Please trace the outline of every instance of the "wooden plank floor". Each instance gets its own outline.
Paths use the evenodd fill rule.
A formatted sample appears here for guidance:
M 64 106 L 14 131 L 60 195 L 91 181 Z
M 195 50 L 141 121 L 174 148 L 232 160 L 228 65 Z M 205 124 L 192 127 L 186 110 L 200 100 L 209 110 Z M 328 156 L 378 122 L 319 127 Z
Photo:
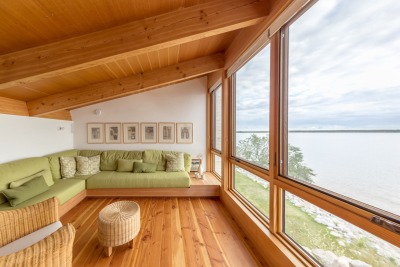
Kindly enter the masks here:
M 63 216 L 61 220 L 63 224 L 72 223 L 76 229 L 76 234 L 74 246 L 73 266 L 135 266 L 148 267 L 189 266 L 267 266 L 260 258 L 256 256 L 241 231 L 227 212 L 218 198 L 105 198 L 99 199 L 87 198 Z M 119 200 L 134 200 L 140 205 L 141 213 L 141 229 L 134 241 L 134 246 L 130 249 L 127 244 L 114 248 L 111 257 L 105 257 L 102 247 L 98 244 L 97 235 L 97 217 L 100 210 L 109 204 Z

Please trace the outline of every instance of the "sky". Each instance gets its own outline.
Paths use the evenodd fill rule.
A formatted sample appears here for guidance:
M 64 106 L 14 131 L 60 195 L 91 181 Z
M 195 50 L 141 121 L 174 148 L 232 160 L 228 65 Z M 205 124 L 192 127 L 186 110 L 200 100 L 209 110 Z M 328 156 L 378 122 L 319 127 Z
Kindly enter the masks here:
M 311 130 L 326 129 L 342 130 L 351 129 L 400 129 L 400 1 L 396 0 L 320 0 L 289 27 L 289 129 L 307 129 Z M 236 99 L 237 113 L 237 130 L 268 130 L 269 88 L 269 45 L 237 72 L 237 95 Z

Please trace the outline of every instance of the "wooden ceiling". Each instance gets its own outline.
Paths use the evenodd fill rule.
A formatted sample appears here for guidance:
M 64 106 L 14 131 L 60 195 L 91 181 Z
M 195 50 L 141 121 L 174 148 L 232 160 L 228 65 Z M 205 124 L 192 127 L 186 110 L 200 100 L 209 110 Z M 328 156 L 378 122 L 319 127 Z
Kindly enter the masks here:
M 70 119 L 69 110 L 86 105 L 148 90 L 174 83 L 203 76 L 219 70 L 225 66 L 224 54 L 232 44 L 243 42 L 239 39 L 242 33 L 267 22 L 290 1 L 268 0 L 122 0 L 115 1 L 105 0 L 12 0 L 14 1 L 0 1 L 0 113 Z

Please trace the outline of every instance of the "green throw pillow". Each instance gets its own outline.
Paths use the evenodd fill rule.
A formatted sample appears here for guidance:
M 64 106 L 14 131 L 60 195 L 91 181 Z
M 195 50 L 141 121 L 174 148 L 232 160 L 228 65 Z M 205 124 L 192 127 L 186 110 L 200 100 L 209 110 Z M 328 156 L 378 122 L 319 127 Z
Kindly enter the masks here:
M 12 188 L 10 189 L 16 188 L 35 178 L 41 176 L 43 176 L 44 172 L 44 170 L 43 170 L 39 172 L 34 174 L 18 180 L 11 182 L 9 187 Z
M 13 207 L 21 203 L 42 193 L 50 189 L 42 175 L 31 180 L 16 188 L 10 189 L 6 189 L 2 191 L 3 194 L 8 200 Z
M 147 163 L 138 162 L 134 162 L 133 172 L 136 173 L 155 173 L 157 168 L 157 164 Z
M 133 170 L 134 162 L 138 162 L 142 163 L 143 161 L 143 160 L 125 159 L 118 159 L 117 164 L 117 172 L 132 172 Z
M 182 152 L 177 152 L 173 153 L 167 154 L 165 156 L 167 162 L 166 163 L 166 171 L 169 172 L 181 172 L 185 171 L 184 160 L 184 156 Z

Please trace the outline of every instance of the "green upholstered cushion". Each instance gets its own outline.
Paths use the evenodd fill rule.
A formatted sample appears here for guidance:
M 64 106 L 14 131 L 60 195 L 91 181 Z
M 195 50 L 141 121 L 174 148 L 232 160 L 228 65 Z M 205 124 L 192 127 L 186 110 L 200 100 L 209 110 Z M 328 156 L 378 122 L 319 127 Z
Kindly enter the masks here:
M 104 151 L 101 155 L 101 160 L 100 167 L 101 171 L 115 171 L 117 168 L 117 163 L 118 159 L 135 159 L 139 160 L 142 159 L 142 151 L 129 151 L 115 150 L 112 150 L 108 151 Z
M 166 162 L 166 171 L 169 172 L 176 172 L 185 171 L 184 160 L 184 156 L 182 152 L 172 152 L 169 154 L 165 154 Z
M 97 150 L 79 150 L 78 152 L 78 156 L 89 157 L 98 156 L 96 155 L 101 155 L 103 151 Z
M 75 157 L 76 161 L 76 170 L 77 170 L 75 175 L 88 175 L 98 173 L 100 170 L 100 154 L 96 156 L 91 157 L 87 157 L 79 156 Z
M 18 187 L 31 180 L 37 177 L 42 176 L 43 176 L 44 172 L 43 170 L 39 172 L 29 176 L 23 178 L 12 182 L 10 184 L 10 188 L 12 189 Z
M 133 170 L 134 161 L 135 162 L 143 162 L 143 160 L 136 160 L 122 159 L 118 159 L 117 162 L 117 171 L 120 172 L 132 172 Z
M 43 170 L 44 174 L 43 175 L 46 181 L 49 186 L 53 185 L 54 183 L 50 169 L 48 158 L 44 157 L 36 157 L 32 158 L 28 158 L 14 161 L 6 163 L 0 164 L 0 191 L 4 190 L 9 188 L 9 184 L 12 182 L 26 177 L 39 172 Z M 0 203 L 4 203 L 8 201 L 0 193 Z
M 40 194 L 48 190 L 49 190 L 49 186 L 47 184 L 43 176 L 39 176 L 39 177 L 34 178 L 31 180 L 16 188 L 3 190 L 2 193 L 7 199 L 9 201 L 10 205 L 14 207 L 19 204 Z
M 166 162 L 165 158 L 163 154 L 163 151 L 159 150 L 145 150 L 143 153 L 143 162 L 145 163 L 149 163 L 156 164 L 157 166 L 157 171 L 165 171 L 166 167 Z
M 155 173 L 133 173 L 123 172 L 107 171 L 103 171 L 99 173 L 94 175 L 87 180 L 87 189 L 108 188 L 186 188 L 190 187 L 190 178 L 188 172 L 172 172 L 158 171 Z
M 61 156 L 68 157 L 74 157 L 78 155 L 78 150 L 74 149 L 70 150 L 68 150 L 52 154 L 51 154 L 47 156 L 50 166 L 50 168 L 53 179 L 60 179 L 62 178 L 61 173 L 61 169 L 60 158 Z
M 10 210 L 24 207 L 41 202 L 54 196 L 60 200 L 60 204 L 63 204 L 76 195 L 85 190 L 85 180 L 81 180 L 72 178 L 70 179 L 57 179 L 54 184 L 50 187 L 48 191 L 42 193 L 22 203 L 15 207 L 11 207 L 9 203 L 0 204 L 0 210 Z
M 156 164 L 148 163 L 138 162 L 134 162 L 133 168 L 133 172 L 136 173 L 154 173 L 156 172 L 157 166 Z
M 61 170 L 61 174 L 62 178 L 72 178 L 75 176 L 76 170 L 76 162 L 75 157 L 67 157 L 61 156 L 63 157 L 60 157 Z

